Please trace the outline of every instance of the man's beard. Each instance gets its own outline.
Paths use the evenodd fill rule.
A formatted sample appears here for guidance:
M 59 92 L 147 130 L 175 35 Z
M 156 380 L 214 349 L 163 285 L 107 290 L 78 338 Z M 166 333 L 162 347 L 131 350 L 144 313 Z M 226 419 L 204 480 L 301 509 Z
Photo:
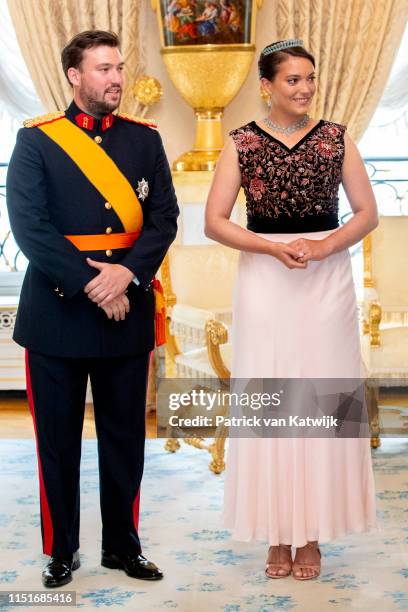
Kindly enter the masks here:
M 119 98 L 117 102 L 109 102 L 103 98 L 99 100 L 95 91 L 85 88 L 81 88 L 79 92 L 81 98 L 86 105 L 86 109 L 90 114 L 98 117 L 104 115 L 108 114 L 115 110 L 119 106 L 121 98 L 121 89 Z

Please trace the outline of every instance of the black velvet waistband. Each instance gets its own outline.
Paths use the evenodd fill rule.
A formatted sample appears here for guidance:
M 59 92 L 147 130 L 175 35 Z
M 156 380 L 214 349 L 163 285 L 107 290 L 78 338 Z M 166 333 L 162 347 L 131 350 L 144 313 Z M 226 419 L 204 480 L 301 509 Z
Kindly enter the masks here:
M 291 233 L 314 232 L 329 230 L 339 227 L 338 215 L 334 213 L 330 214 L 309 215 L 302 217 L 292 217 L 282 216 L 276 219 L 268 217 L 252 217 L 248 215 L 247 220 L 247 229 L 257 233 Z

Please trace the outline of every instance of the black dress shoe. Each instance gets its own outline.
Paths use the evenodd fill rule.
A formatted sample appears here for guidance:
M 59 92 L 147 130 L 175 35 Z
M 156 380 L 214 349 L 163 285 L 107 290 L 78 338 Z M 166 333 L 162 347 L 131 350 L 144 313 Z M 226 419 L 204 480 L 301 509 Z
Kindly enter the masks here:
M 42 581 L 44 586 L 50 588 L 60 587 L 72 581 L 72 572 L 80 567 L 80 563 L 79 552 L 77 551 L 67 558 L 63 558 L 58 556 L 53 556 L 51 557 L 42 574 Z
M 102 554 L 101 565 L 111 569 L 123 569 L 127 575 L 133 578 L 148 580 L 159 580 L 163 578 L 163 574 L 159 568 L 153 563 L 149 561 L 141 554 L 129 553 L 115 553 L 102 550 Z

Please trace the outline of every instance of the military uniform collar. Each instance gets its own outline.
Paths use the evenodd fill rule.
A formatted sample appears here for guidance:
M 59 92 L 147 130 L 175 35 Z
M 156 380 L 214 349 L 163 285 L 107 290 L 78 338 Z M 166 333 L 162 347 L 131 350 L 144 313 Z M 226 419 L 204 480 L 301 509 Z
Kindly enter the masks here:
M 79 108 L 74 101 L 72 101 L 66 112 L 66 116 L 80 127 L 91 132 L 103 132 L 111 128 L 114 121 L 114 117 L 112 113 L 110 113 L 100 118 L 95 117 L 86 113 Z

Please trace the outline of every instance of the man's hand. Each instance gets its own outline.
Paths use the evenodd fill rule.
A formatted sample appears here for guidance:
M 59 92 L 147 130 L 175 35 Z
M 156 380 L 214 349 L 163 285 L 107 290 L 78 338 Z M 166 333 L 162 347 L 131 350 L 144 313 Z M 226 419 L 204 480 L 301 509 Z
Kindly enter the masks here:
M 130 309 L 130 305 L 127 297 L 124 293 L 115 298 L 102 308 L 110 320 L 114 317 L 115 321 L 124 320 L 126 316 Z
M 87 257 L 87 263 L 100 271 L 98 275 L 84 287 L 84 291 L 92 301 L 103 307 L 107 305 L 114 299 L 125 292 L 126 289 L 133 279 L 134 275 L 128 268 L 119 264 L 112 264 L 104 262 L 98 262 Z

